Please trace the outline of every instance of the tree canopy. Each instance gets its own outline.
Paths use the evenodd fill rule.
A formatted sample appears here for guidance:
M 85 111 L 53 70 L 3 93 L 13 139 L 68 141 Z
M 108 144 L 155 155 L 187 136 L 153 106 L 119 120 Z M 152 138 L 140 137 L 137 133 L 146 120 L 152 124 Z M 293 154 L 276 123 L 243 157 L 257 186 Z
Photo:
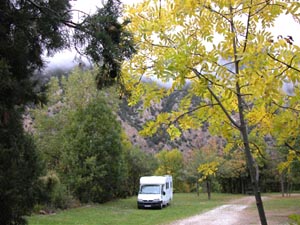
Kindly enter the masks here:
M 45 100 L 42 92 L 43 88 L 37 87 L 38 81 L 34 79 L 34 73 L 44 67 L 43 55 L 51 55 L 60 50 L 73 46 L 77 43 L 81 43 L 76 47 L 81 47 L 83 52 L 91 58 L 95 64 L 109 69 L 99 72 L 98 80 L 99 88 L 110 85 L 116 81 L 120 81 L 120 65 L 124 59 L 129 57 L 134 50 L 130 34 L 125 31 L 126 23 L 120 23 L 118 19 L 121 15 L 121 6 L 119 0 L 108 0 L 104 2 L 104 7 L 98 10 L 95 15 L 85 15 L 82 21 L 78 23 L 72 21 L 72 10 L 69 0 L 25 0 L 5 0 L 0 2 L 0 128 L 1 134 L 0 147 L 0 161 L 8 161 L 0 170 L 0 177 L 1 189 L 0 198 L 7 205 L 0 208 L 7 208 L 7 217 L 0 224 L 20 224 L 26 222 L 21 218 L 32 206 L 32 195 L 31 186 L 37 177 L 38 168 L 33 168 L 37 165 L 34 145 L 29 144 L 31 139 L 22 133 L 22 114 L 26 105 L 39 102 Z M 25 154 L 28 161 L 32 161 L 32 168 L 17 162 L 22 161 Z M 21 172 L 33 174 L 25 179 L 18 180 Z M 23 182 L 19 185 L 5 185 L 6 179 L 16 183 Z M 11 194 L 8 202 L 6 194 L 8 190 Z M 77 35 L 72 35 L 71 30 L 75 30 Z M 24 196 L 23 202 L 19 196 Z M 111 26 L 117 29 L 110 30 Z M 8 154 L 12 157 L 7 158 Z
M 228 144 L 236 144 L 243 147 L 253 187 L 262 224 L 267 224 L 260 196 L 258 174 L 256 169 L 257 160 L 255 152 L 263 155 L 264 149 L 251 140 L 263 140 L 266 135 L 276 132 L 279 138 L 282 134 L 283 124 L 288 125 L 291 130 L 297 130 L 299 122 L 299 85 L 299 46 L 292 44 L 293 37 L 284 37 L 280 39 L 274 38 L 269 30 L 274 26 L 275 21 L 280 15 L 287 14 L 299 21 L 299 2 L 248 0 L 244 1 L 194 1 L 149 0 L 126 9 L 132 22 L 129 27 L 135 34 L 134 38 L 139 50 L 134 56 L 131 61 L 125 64 L 124 69 L 128 76 L 127 88 L 132 91 L 131 100 L 132 105 L 139 99 L 152 97 L 153 101 L 158 101 L 162 97 L 189 85 L 189 95 L 181 101 L 176 111 L 159 114 L 155 121 L 148 121 L 143 131 L 144 134 L 152 135 L 162 126 L 166 127 L 171 138 L 178 138 L 182 130 L 200 127 L 205 121 L 209 121 L 209 129 L 212 134 L 221 135 Z M 141 76 L 155 76 L 163 81 L 173 80 L 172 87 L 159 95 L 155 93 L 150 85 L 146 86 L 140 82 Z M 284 82 L 293 82 L 294 92 L 291 96 L 282 90 Z M 203 99 L 199 105 L 191 105 L 193 95 Z M 285 115 L 295 113 L 288 124 Z M 273 121 L 282 120 L 281 125 L 275 127 Z M 278 114 L 282 115 L 280 120 Z
M 38 106 L 31 110 L 31 115 L 35 118 L 33 131 L 39 155 L 46 166 L 46 170 L 41 187 L 49 196 L 41 196 L 41 203 L 51 205 L 56 204 L 54 200 L 55 190 L 60 185 L 53 185 L 47 189 L 47 182 L 54 174 L 60 183 L 61 189 L 68 195 L 83 202 L 104 202 L 119 197 L 124 197 L 134 194 L 138 189 L 140 175 L 150 174 L 156 166 L 154 156 L 143 152 L 139 149 L 132 146 L 122 128 L 116 114 L 117 106 L 120 101 L 114 87 L 98 90 L 95 83 L 95 78 L 98 71 L 94 70 L 84 71 L 78 68 L 66 77 L 58 78 L 53 76 L 48 84 L 47 94 L 48 104 L 42 107 Z M 60 204 L 60 207 L 68 204 Z
M 132 37 L 131 33 L 126 31 L 126 25 L 131 22 L 125 19 L 121 24 L 120 20 L 122 13 L 122 8 L 119 0 L 108 0 L 102 8 L 98 8 L 96 13 L 93 15 L 84 16 L 83 24 L 80 24 L 79 29 L 75 29 L 75 46 L 80 48 L 80 47 L 84 46 L 83 54 L 91 58 L 94 63 L 100 68 L 97 78 L 97 84 L 100 89 L 106 86 L 109 86 L 117 80 L 119 84 L 123 87 L 123 82 L 121 74 L 121 65 L 123 61 L 130 58 L 135 51 L 134 44 L 132 41 Z
M 38 96 L 34 91 L 35 82 L 32 79 L 33 72 L 43 66 L 42 54 L 45 50 L 50 54 L 57 50 L 61 49 L 66 43 L 66 30 L 62 20 L 69 20 L 70 16 L 67 12 L 70 8 L 68 1 L 55 1 L 51 2 L 35 1 L 43 7 L 46 7 L 55 12 L 54 17 L 50 17 L 39 8 L 35 7 L 33 1 L 11 1 L 5 0 L 0 2 L 0 87 L 0 130 L 1 134 L 0 145 L 0 152 L 1 168 L 0 172 L 1 196 L 1 208 L 6 211 L 1 214 L 6 216 L 1 218 L 1 224 L 22 224 L 26 222 L 22 217 L 25 214 L 29 213 L 34 203 L 33 187 L 37 179 L 40 170 L 37 165 L 37 158 L 34 145 L 28 136 L 23 133 L 21 113 L 25 104 L 29 102 L 37 102 Z M 57 18 L 56 13 L 58 13 L 61 18 Z
M 110 95 L 107 89 L 106 94 L 97 90 L 95 80 L 97 71 L 88 71 L 84 72 L 77 68 L 67 77 L 63 77 L 60 82 L 58 78 L 53 77 L 49 83 L 49 88 L 47 94 L 48 104 L 44 107 L 37 107 L 31 112 L 35 118 L 34 125 L 34 134 L 38 150 L 49 171 L 55 171 L 58 175 L 60 179 L 67 187 L 71 194 L 83 202 L 101 202 L 109 200 L 119 194 L 119 190 L 118 185 L 122 187 L 121 182 L 126 179 L 126 168 L 124 160 L 124 152 L 122 144 L 122 139 L 121 127 L 112 111 L 115 108 L 111 105 L 118 103 L 113 103 L 109 106 L 106 101 L 114 102 L 117 98 L 112 95 L 109 100 L 104 97 Z

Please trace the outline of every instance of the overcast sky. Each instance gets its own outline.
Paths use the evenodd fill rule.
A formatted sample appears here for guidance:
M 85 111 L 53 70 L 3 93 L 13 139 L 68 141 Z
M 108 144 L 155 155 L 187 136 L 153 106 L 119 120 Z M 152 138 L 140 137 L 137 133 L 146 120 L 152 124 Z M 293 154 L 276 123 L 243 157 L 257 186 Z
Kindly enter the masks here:
M 74 49 L 73 51 L 70 50 L 65 50 L 56 54 L 52 57 L 51 58 L 47 58 L 46 61 L 48 61 L 46 70 L 50 68 L 72 68 L 75 62 L 75 57 L 78 58 L 79 56 Z M 73 9 L 83 11 L 86 13 L 91 14 L 95 12 L 97 7 L 101 7 L 102 5 L 102 0 L 70 0 Z M 122 0 L 120 1 L 124 4 L 132 4 L 137 3 L 143 1 L 141 0 Z M 73 18 L 76 23 L 78 21 L 80 17 L 80 13 L 74 13 Z
M 297 34 L 299 29 L 300 25 L 295 22 L 292 17 L 289 17 L 285 15 L 280 17 L 277 21 L 275 27 L 271 31 L 275 38 L 279 35 L 285 36 L 290 35 L 292 36 L 296 45 L 300 45 L 300 35 Z M 48 67 L 71 67 L 74 62 L 74 59 L 76 55 L 75 51 L 72 52 L 67 50 L 57 54 L 49 60 Z M 102 0 L 72 0 L 71 3 L 74 9 L 78 9 L 87 13 L 94 13 L 97 7 L 101 7 Z M 144 1 L 142 0 L 121 0 L 123 4 L 132 4 Z M 75 21 L 81 16 L 75 13 L 73 16 Z
M 295 22 L 292 17 L 289 17 L 285 15 L 277 19 L 276 25 L 274 29 L 272 29 L 272 34 L 273 32 L 275 38 L 279 35 L 285 36 L 290 35 L 294 38 L 295 42 L 295 44 L 300 45 L 300 35 L 297 35 L 300 25 Z M 88 13 L 92 13 L 95 12 L 97 6 L 101 8 L 101 4 L 102 0 L 74 0 L 70 1 L 74 8 L 75 9 L 79 9 Z M 124 4 L 132 4 L 144 1 L 142 0 L 122 0 L 120 1 Z
M 70 0 L 70 2 L 72 5 L 74 9 L 79 9 L 88 13 L 92 13 L 95 12 L 96 6 L 101 7 L 102 3 L 101 5 L 102 0 Z M 141 0 L 122 0 L 120 1 L 124 4 L 132 4 L 137 3 L 143 1 Z

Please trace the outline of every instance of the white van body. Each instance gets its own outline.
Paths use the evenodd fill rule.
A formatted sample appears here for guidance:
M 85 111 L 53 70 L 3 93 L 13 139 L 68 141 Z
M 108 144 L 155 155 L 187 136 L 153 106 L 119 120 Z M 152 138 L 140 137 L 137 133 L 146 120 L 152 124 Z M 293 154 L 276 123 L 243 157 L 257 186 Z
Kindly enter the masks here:
M 140 178 L 140 187 L 137 201 L 137 205 L 139 209 L 144 208 L 157 208 L 161 209 L 165 206 L 169 205 L 173 197 L 173 185 L 172 176 L 168 175 L 164 175 L 166 176 L 145 176 Z

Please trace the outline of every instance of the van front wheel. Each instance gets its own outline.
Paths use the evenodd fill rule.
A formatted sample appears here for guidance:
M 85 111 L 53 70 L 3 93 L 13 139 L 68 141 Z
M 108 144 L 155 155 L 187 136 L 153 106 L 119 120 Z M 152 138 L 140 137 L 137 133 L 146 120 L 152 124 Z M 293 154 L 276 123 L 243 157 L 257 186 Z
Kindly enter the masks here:
M 159 209 L 162 209 L 163 207 L 163 203 L 161 203 L 159 207 Z

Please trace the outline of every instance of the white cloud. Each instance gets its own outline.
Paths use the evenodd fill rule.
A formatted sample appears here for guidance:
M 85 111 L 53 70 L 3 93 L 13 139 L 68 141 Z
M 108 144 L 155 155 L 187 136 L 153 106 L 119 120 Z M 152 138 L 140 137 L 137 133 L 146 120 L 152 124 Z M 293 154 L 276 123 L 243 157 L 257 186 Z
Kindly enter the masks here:
M 283 15 L 277 19 L 274 27 L 270 31 L 274 36 L 275 39 L 279 35 L 285 37 L 289 35 L 292 36 L 296 45 L 300 45 L 300 37 L 296 33 L 299 27 L 299 24 L 295 22 L 295 20 L 291 16 Z M 51 58 L 46 58 L 49 62 L 47 66 L 50 67 L 54 66 L 56 67 L 61 66 L 65 68 L 75 63 L 74 60 L 76 56 L 76 51 L 65 50 L 56 54 Z M 80 10 L 86 13 L 91 14 L 95 12 L 97 7 L 102 7 L 102 1 L 98 0 L 72 0 L 71 3 L 74 9 Z M 144 1 L 142 0 L 120 0 L 124 4 L 134 4 Z M 80 20 L 80 13 L 73 13 L 74 21 Z
M 295 21 L 291 15 L 282 15 L 276 19 L 275 25 L 272 29 L 271 31 L 275 38 L 280 35 L 281 35 L 284 37 L 289 36 L 289 35 L 293 37 L 294 41 L 294 45 L 295 44 L 299 46 L 300 44 L 300 38 L 298 34 L 298 31 L 300 27 L 300 24 Z
M 46 62 L 48 62 L 46 66 L 46 69 L 53 68 L 65 68 L 67 69 L 72 67 L 76 63 L 76 57 L 78 57 L 78 52 L 77 54 L 75 50 L 65 50 L 55 54 L 53 57 L 49 58 L 45 58 Z M 73 20 L 76 22 L 80 21 L 80 19 L 83 15 L 83 14 L 79 12 L 80 10 L 81 11 L 88 14 L 92 14 L 96 12 L 97 6 L 98 8 L 102 7 L 102 1 L 98 0 L 74 0 L 70 1 L 71 4 L 73 9 L 79 11 L 73 13 Z M 122 0 L 120 1 L 124 4 L 133 4 L 138 3 L 144 1 L 142 0 Z

